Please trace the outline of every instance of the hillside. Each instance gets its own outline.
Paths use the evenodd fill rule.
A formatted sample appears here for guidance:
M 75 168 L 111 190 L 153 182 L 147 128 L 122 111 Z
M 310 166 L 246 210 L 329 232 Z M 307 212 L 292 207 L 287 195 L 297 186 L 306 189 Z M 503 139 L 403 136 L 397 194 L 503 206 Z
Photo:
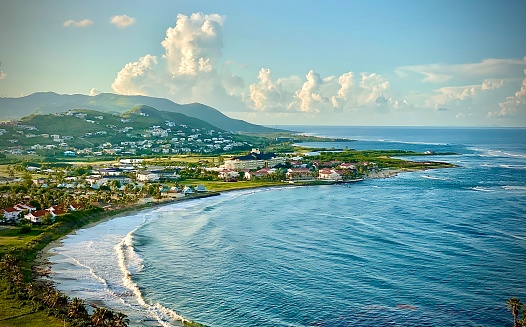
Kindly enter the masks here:
M 121 114 L 109 113 L 88 109 L 78 109 L 56 114 L 34 114 L 21 118 L 17 124 L 1 124 L 0 129 L 0 149 L 13 154 L 36 154 L 45 156 L 68 155 L 141 155 L 180 153 L 217 153 L 235 150 L 245 150 L 264 141 L 262 138 L 230 132 L 218 128 L 202 120 L 179 113 L 158 110 L 149 106 L 139 105 Z
M 253 124 L 240 120 L 230 118 L 214 108 L 198 103 L 181 105 L 173 102 L 167 99 L 142 96 L 129 96 L 106 93 L 103 93 L 96 96 L 90 96 L 78 94 L 72 95 L 61 95 L 51 92 L 42 92 L 19 98 L 0 98 L 0 120 L 17 119 L 34 114 L 53 114 L 75 109 L 87 109 L 107 113 L 115 113 L 122 114 L 137 106 L 142 105 L 148 106 L 163 111 L 184 114 L 184 115 L 202 120 L 220 129 L 235 132 L 262 133 L 268 133 L 279 132 L 279 130 Z

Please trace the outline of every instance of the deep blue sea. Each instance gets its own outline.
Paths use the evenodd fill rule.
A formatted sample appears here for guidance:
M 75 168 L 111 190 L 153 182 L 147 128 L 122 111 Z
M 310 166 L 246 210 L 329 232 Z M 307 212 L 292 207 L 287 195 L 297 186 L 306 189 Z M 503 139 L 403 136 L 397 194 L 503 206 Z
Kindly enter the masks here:
M 70 297 L 79 296 L 92 303 L 106 305 L 129 314 L 133 326 L 178 326 L 181 317 L 213 327 L 264 326 L 511 326 L 512 317 L 505 307 L 506 300 L 513 296 L 526 300 L 526 129 L 474 128 L 337 127 L 283 126 L 288 129 L 320 136 L 351 138 L 355 141 L 309 145 L 361 149 L 393 149 L 442 152 L 454 152 L 459 155 L 435 156 L 434 160 L 456 163 L 456 168 L 404 173 L 389 179 L 371 179 L 358 183 L 324 186 L 290 187 L 231 192 L 216 197 L 163 206 L 120 217 L 77 232 L 63 240 L 62 246 L 52 249 L 53 279 Z

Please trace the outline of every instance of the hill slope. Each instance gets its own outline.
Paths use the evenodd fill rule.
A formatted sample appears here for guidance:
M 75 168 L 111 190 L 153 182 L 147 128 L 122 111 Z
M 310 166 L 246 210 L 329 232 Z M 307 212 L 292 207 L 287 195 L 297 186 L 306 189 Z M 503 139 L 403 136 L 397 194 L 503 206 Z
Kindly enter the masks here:
M 50 114 L 63 112 L 74 109 L 88 109 L 108 113 L 123 113 L 139 105 L 145 105 L 159 110 L 183 114 L 187 116 L 200 119 L 220 129 L 235 132 L 268 133 L 281 131 L 253 124 L 240 120 L 230 118 L 214 108 L 202 104 L 196 103 L 183 105 L 175 103 L 167 99 L 142 96 L 129 96 L 106 93 L 103 93 L 96 96 L 90 96 L 78 94 L 72 95 L 61 95 L 51 92 L 42 92 L 19 98 L 0 98 L 0 120 L 12 119 L 16 119 L 33 114 Z

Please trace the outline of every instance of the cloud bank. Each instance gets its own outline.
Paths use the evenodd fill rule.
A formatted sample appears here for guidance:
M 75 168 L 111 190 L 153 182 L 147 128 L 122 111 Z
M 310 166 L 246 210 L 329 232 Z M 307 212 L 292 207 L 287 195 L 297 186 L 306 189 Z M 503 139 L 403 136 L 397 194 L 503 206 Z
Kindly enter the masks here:
M 510 117 L 524 111 L 526 99 L 526 80 L 521 72 L 526 68 L 526 57 L 521 59 L 486 59 L 476 63 L 418 65 L 398 67 L 393 71 L 380 73 L 350 71 L 337 75 L 324 76 L 312 69 L 300 76 L 274 77 L 271 68 L 260 68 L 248 84 L 243 78 L 229 73 L 229 61 L 222 59 L 224 15 L 195 13 L 189 16 L 178 15 L 174 26 L 167 28 L 165 38 L 160 42 L 165 52 L 161 54 L 146 54 L 135 61 L 127 63 L 117 74 L 112 86 L 113 92 L 129 95 L 135 94 L 165 97 L 179 103 L 201 102 L 215 107 L 223 111 L 244 112 L 247 119 L 250 112 L 257 112 L 259 117 L 346 117 L 381 117 L 384 124 L 404 124 L 408 121 L 431 121 L 437 124 L 455 124 L 468 118 L 476 118 L 479 124 L 492 124 L 492 120 Z M 129 16 L 115 16 L 125 27 L 133 23 Z M 518 84 L 519 79 L 523 81 L 519 90 L 512 88 Z

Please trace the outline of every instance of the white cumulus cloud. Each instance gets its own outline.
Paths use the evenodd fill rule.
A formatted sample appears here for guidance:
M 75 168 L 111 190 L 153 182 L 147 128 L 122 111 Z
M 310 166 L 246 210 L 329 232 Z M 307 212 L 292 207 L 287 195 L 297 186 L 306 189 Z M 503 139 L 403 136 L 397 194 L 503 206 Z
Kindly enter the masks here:
M 79 21 L 72 20 L 68 20 L 63 23 L 63 26 L 66 27 L 79 27 L 77 28 L 87 27 L 93 24 L 93 21 L 92 21 L 88 19 L 84 19 Z
M 216 14 L 210 15 L 195 13 L 189 16 L 178 14 L 175 26 L 167 29 L 165 38 L 161 43 L 165 51 L 158 63 L 157 56 L 148 55 L 135 62 L 128 63 L 118 74 L 112 86 L 114 92 L 122 94 L 136 94 L 162 96 L 181 103 L 200 102 L 219 107 L 226 107 L 230 110 L 233 106 L 242 107 L 241 97 L 245 85 L 243 79 L 226 71 L 221 71 L 218 63 L 221 59 L 223 43 L 222 30 L 224 17 Z
M 252 108 L 259 111 L 272 110 L 279 110 L 287 108 L 291 100 L 292 94 L 287 92 L 280 81 L 273 82 L 272 77 L 272 73 L 270 69 L 262 68 L 258 75 L 258 82 L 250 85 L 249 88 L 249 95 L 250 103 Z
M 167 52 L 162 56 L 167 62 L 169 69 L 173 76 L 186 75 L 195 75 L 201 73 L 209 73 L 215 70 L 217 62 L 221 56 L 221 50 L 223 46 L 222 33 L 223 17 L 219 15 L 205 15 L 201 13 L 194 13 L 189 17 L 181 14 L 177 16 L 176 26 L 172 28 L 168 28 L 166 32 L 166 37 L 161 43 Z
M 516 115 L 522 116 L 523 120 L 526 115 L 526 78 L 522 80 L 520 88 L 514 95 L 507 97 L 505 101 L 499 103 L 499 110 L 488 114 L 491 117 L 501 117 L 518 116 Z M 526 74 L 526 68 L 523 73 Z M 526 121 L 521 122 L 524 124 Z
M 7 74 L 4 72 L 0 70 L 0 80 L 5 79 L 7 78 Z
M 110 22 L 112 24 L 119 28 L 125 28 L 134 24 L 135 24 L 136 20 L 135 18 L 130 17 L 126 15 L 117 15 L 111 17 Z
M 89 93 L 89 96 L 95 96 L 100 94 L 101 92 L 101 91 L 94 88 L 92 88 Z
M 124 68 L 119 72 L 112 86 L 113 89 L 116 93 L 128 95 L 152 95 L 147 91 L 150 91 L 159 84 L 154 67 L 158 64 L 156 56 L 148 54 L 146 56 L 142 57 L 137 61 L 126 64 Z
M 296 104 L 301 112 L 306 112 L 313 113 L 326 109 L 331 105 L 329 99 L 321 94 L 320 90 L 323 81 L 318 73 L 316 73 L 311 69 L 306 76 L 307 81 L 303 84 L 301 89 L 296 92 L 296 97 L 298 101 L 295 105 L 294 103 L 289 107 L 294 108 Z

